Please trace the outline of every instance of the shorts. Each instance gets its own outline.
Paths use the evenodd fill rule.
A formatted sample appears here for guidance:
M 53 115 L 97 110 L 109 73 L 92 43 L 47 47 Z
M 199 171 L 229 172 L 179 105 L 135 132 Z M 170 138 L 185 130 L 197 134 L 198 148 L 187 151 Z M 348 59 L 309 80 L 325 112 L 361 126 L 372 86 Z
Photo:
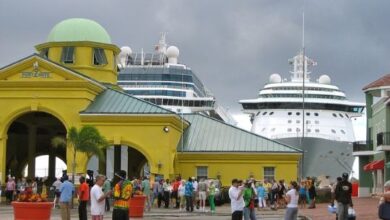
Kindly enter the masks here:
M 206 200 L 206 192 L 204 191 L 200 191 L 199 194 L 199 200 Z
M 306 195 L 304 194 L 299 194 L 299 202 L 307 201 L 306 200 Z

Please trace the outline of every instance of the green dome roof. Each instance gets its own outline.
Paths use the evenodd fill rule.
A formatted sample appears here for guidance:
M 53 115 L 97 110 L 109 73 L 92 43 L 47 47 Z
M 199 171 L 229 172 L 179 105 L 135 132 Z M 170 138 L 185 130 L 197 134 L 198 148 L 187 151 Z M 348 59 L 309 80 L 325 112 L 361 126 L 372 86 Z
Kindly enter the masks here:
M 47 41 L 50 42 L 58 42 L 81 41 L 90 41 L 102 43 L 111 44 L 111 39 L 109 35 L 105 29 L 101 25 L 96 22 L 92 20 L 80 18 L 73 18 L 62 21 L 54 26 L 49 35 Z

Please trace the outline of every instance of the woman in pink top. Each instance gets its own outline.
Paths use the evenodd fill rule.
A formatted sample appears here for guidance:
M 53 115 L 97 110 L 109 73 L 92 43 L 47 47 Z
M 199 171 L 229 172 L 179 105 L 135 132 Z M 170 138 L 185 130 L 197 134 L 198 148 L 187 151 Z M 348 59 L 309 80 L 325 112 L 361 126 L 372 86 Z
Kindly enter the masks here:
M 6 196 L 8 204 L 10 204 L 13 200 L 14 193 L 16 193 L 15 188 L 16 190 L 16 185 L 14 179 L 10 176 L 9 175 L 8 180 L 6 184 Z

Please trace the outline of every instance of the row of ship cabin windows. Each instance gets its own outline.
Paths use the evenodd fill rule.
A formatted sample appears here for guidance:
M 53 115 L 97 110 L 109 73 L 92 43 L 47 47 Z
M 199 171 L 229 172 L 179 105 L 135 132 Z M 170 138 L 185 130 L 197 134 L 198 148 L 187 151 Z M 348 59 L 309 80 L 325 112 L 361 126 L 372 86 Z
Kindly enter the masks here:
M 337 133 L 335 129 L 331 129 L 331 131 L 334 135 L 335 134 Z M 287 132 L 293 132 L 292 128 L 287 128 Z M 320 129 L 314 129 L 315 134 L 316 133 L 319 133 L 320 131 Z M 306 129 L 307 134 L 308 133 L 312 132 L 312 129 Z M 296 131 L 297 132 L 301 132 L 301 129 L 300 128 L 296 128 L 295 132 Z M 343 134 L 346 134 L 346 132 L 342 129 L 339 131 Z M 276 128 L 272 128 L 271 131 L 271 132 L 275 132 L 276 130 Z M 266 128 L 264 128 L 263 127 L 262 132 L 266 131 Z
M 310 120 L 306 120 L 306 124 L 311 124 L 311 121 Z M 319 121 L 317 120 L 314 121 L 315 124 L 319 124 Z M 298 125 L 301 121 L 300 120 L 296 120 L 296 122 Z M 292 120 L 290 120 L 286 121 L 290 124 L 292 123 Z
M 310 112 L 306 112 L 306 116 L 311 116 L 311 113 Z M 312 114 L 315 116 L 319 116 L 319 113 L 316 112 Z M 339 113 L 339 117 L 344 118 L 344 116 L 343 114 Z M 289 116 L 293 115 L 293 112 L 289 112 L 287 113 Z M 301 112 L 297 112 L 295 113 L 297 116 L 301 115 Z M 336 113 L 333 113 L 332 115 L 337 118 L 338 117 Z M 263 112 L 262 115 L 267 115 L 268 113 L 268 112 Z M 272 115 L 275 113 L 273 112 L 269 112 L 269 116 L 270 115 Z M 348 118 L 349 118 L 349 115 L 347 114 L 345 114 L 345 117 Z M 262 112 L 259 112 L 255 115 L 257 116 Z

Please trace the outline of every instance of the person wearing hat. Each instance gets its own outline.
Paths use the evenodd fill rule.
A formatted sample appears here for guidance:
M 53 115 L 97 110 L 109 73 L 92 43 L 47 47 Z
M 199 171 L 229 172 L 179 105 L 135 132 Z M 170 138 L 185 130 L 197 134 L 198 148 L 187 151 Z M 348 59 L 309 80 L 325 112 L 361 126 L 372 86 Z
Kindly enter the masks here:
M 337 214 L 339 220 L 347 220 L 348 218 L 348 209 L 349 207 L 353 207 L 352 199 L 351 194 L 352 196 L 352 185 L 348 180 L 348 174 L 343 172 L 342 177 L 342 181 L 337 184 L 335 191 L 335 200 L 337 200 L 338 208 Z
M 120 179 L 118 183 L 115 185 L 113 195 L 114 201 L 113 208 L 113 212 L 112 219 L 115 220 L 128 220 L 129 218 L 129 208 L 128 201 L 131 197 L 133 188 L 132 184 L 130 180 L 126 179 L 126 171 L 122 170 L 118 173 L 114 174 Z

